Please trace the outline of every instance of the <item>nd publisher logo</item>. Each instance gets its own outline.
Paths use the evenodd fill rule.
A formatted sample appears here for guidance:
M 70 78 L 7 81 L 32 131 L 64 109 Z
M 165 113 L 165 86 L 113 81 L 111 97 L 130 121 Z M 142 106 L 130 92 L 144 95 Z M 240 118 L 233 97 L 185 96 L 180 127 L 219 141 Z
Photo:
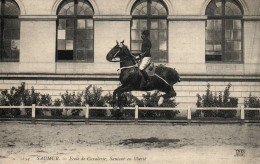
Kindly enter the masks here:
M 233 156 L 240 157 L 244 157 L 245 155 L 245 151 L 246 153 L 245 149 L 235 149 L 235 153 L 237 153 Z

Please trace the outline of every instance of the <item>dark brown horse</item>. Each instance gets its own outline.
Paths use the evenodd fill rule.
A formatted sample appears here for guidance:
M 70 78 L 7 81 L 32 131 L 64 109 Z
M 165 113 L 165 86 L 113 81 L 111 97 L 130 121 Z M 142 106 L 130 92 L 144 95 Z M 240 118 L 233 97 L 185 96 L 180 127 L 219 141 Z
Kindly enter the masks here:
M 132 55 L 130 51 L 123 41 L 119 44 L 118 42 L 107 54 L 106 59 L 110 62 L 120 62 L 120 69 L 121 71 L 119 79 L 122 85 L 118 87 L 118 88 L 114 90 L 113 95 L 114 109 L 117 109 L 118 105 L 122 110 L 121 98 L 121 94 L 125 92 L 134 91 L 145 91 L 158 90 L 166 94 L 162 95 L 158 103 L 158 105 L 162 103 L 164 99 L 166 99 L 177 96 L 173 86 L 174 84 L 180 81 L 180 77 L 176 70 L 162 65 L 157 66 L 155 70 L 155 76 L 150 76 L 150 82 L 147 86 L 142 85 L 143 81 L 142 73 L 141 74 L 137 65 L 137 61 L 136 56 Z M 118 96 L 118 99 L 115 97 Z

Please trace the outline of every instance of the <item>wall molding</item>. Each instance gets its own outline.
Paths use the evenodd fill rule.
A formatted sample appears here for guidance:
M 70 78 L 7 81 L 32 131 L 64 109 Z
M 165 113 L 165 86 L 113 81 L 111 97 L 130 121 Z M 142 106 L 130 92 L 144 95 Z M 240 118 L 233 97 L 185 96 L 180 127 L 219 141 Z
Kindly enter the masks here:
M 51 10 L 51 14 L 56 15 L 57 13 L 57 12 L 59 5 L 65 0 L 56 0 L 53 5 Z M 97 15 L 100 13 L 99 10 L 98 6 L 95 1 L 96 0 L 88 0 L 92 6 L 94 10 L 94 14 Z
M 205 15 L 169 15 L 167 18 L 168 20 L 173 21 L 203 21 L 207 20 L 207 16 Z
M 20 0 L 15 0 L 15 1 L 18 5 L 20 10 L 20 14 L 23 15 L 27 14 L 26 13 L 26 10 L 24 5 L 22 1 Z
M 244 13 L 244 15 L 249 15 L 249 8 L 246 2 L 246 0 L 237 0 L 241 5 L 243 9 Z M 205 15 L 206 9 L 208 5 L 212 0 L 205 0 L 205 1 L 202 6 L 200 11 L 201 15 Z
M 173 21 L 202 21 L 207 20 L 207 16 L 205 15 L 169 15 L 167 18 L 168 20 Z M 20 19 L 23 21 L 56 21 L 57 19 L 57 15 L 20 15 L 19 18 Z M 103 21 L 111 20 L 120 21 L 129 21 L 133 18 L 132 17 L 131 15 L 94 15 L 93 18 L 94 20 Z M 260 21 L 260 16 L 258 15 L 244 15 L 243 18 L 243 20 L 248 21 Z
M 127 15 L 131 15 L 131 10 L 133 6 L 136 1 L 137 0 L 129 0 L 129 1 L 125 10 L 125 14 Z M 173 14 L 173 6 L 170 0 L 162 0 L 165 4 L 168 9 L 168 14 L 171 15 Z
M 129 21 L 133 18 L 132 17 L 131 15 L 94 15 L 93 18 L 94 20 L 101 21 Z
M 0 79 L 4 80 L 9 79 L 19 80 L 22 79 L 33 80 L 37 79 L 56 80 L 97 80 L 118 81 L 120 77 L 116 74 L 27 74 L 23 73 L 25 74 L 18 73 L 20 74 L 12 73 L 0 73 Z M 260 76 L 256 74 L 257 75 L 218 75 L 200 74 L 194 75 L 184 74 L 180 74 L 181 80 L 184 81 L 190 81 L 188 80 L 197 81 L 247 81 L 255 81 L 260 82 Z
M 57 20 L 57 16 L 55 15 L 20 15 L 19 18 L 21 21 L 55 21 Z
M 255 16 L 257 15 L 244 15 L 243 18 L 243 20 L 248 21 L 260 21 L 260 16 L 259 15 Z

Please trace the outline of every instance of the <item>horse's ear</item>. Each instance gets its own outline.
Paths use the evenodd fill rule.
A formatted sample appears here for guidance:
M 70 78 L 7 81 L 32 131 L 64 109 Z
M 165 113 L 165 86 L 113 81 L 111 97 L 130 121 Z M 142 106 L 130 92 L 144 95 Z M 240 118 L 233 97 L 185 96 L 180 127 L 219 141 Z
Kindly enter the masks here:
M 120 43 L 124 44 L 124 40 Z
M 119 45 L 118 41 L 116 40 L 117 45 Z

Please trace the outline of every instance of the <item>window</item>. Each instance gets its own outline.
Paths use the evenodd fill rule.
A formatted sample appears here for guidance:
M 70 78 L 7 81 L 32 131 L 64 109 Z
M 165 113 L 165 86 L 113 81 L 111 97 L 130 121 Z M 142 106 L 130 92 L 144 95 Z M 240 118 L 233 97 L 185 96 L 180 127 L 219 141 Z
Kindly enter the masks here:
M 88 1 L 84 0 L 65 0 L 60 6 L 58 10 L 57 41 L 57 61 L 68 61 L 83 62 L 94 63 L 94 33 L 93 16 L 94 12 L 92 6 Z
M 12 0 L 0 0 L 0 37 L 1 35 L 0 44 L 0 61 L 5 62 L 18 62 L 19 60 L 20 39 L 20 22 L 18 18 L 20 14 L 20 10 L 17 4 Z
M 239 3 L 234 0 L 212 0 L 207 7 L 206 11 L 206 15 L 208 15 L 208 19 L 206 23 L 206 62 L 214 61 L 231 62 L 242 62 L 242 57 L 243 43 L 242 38 L 243 24 L 242 19 L 243 11 Z
M 137 54 L 141 52 L 141 46 L 142 42 L 141 35 L 142 30 L 148 29 L 150 32 L 150 38 L 152 45 L 151 51 L 152 59 L 155 62 L 159 62 L 164 63 L 168 62 L 168 31 L 167 18 L 168 12 L 166 7 L 165 4 L 158 0 L 138 0 L 133 6 L 131 13 L 133 18 L 131 24 L 131 51 L 133 54 Z

